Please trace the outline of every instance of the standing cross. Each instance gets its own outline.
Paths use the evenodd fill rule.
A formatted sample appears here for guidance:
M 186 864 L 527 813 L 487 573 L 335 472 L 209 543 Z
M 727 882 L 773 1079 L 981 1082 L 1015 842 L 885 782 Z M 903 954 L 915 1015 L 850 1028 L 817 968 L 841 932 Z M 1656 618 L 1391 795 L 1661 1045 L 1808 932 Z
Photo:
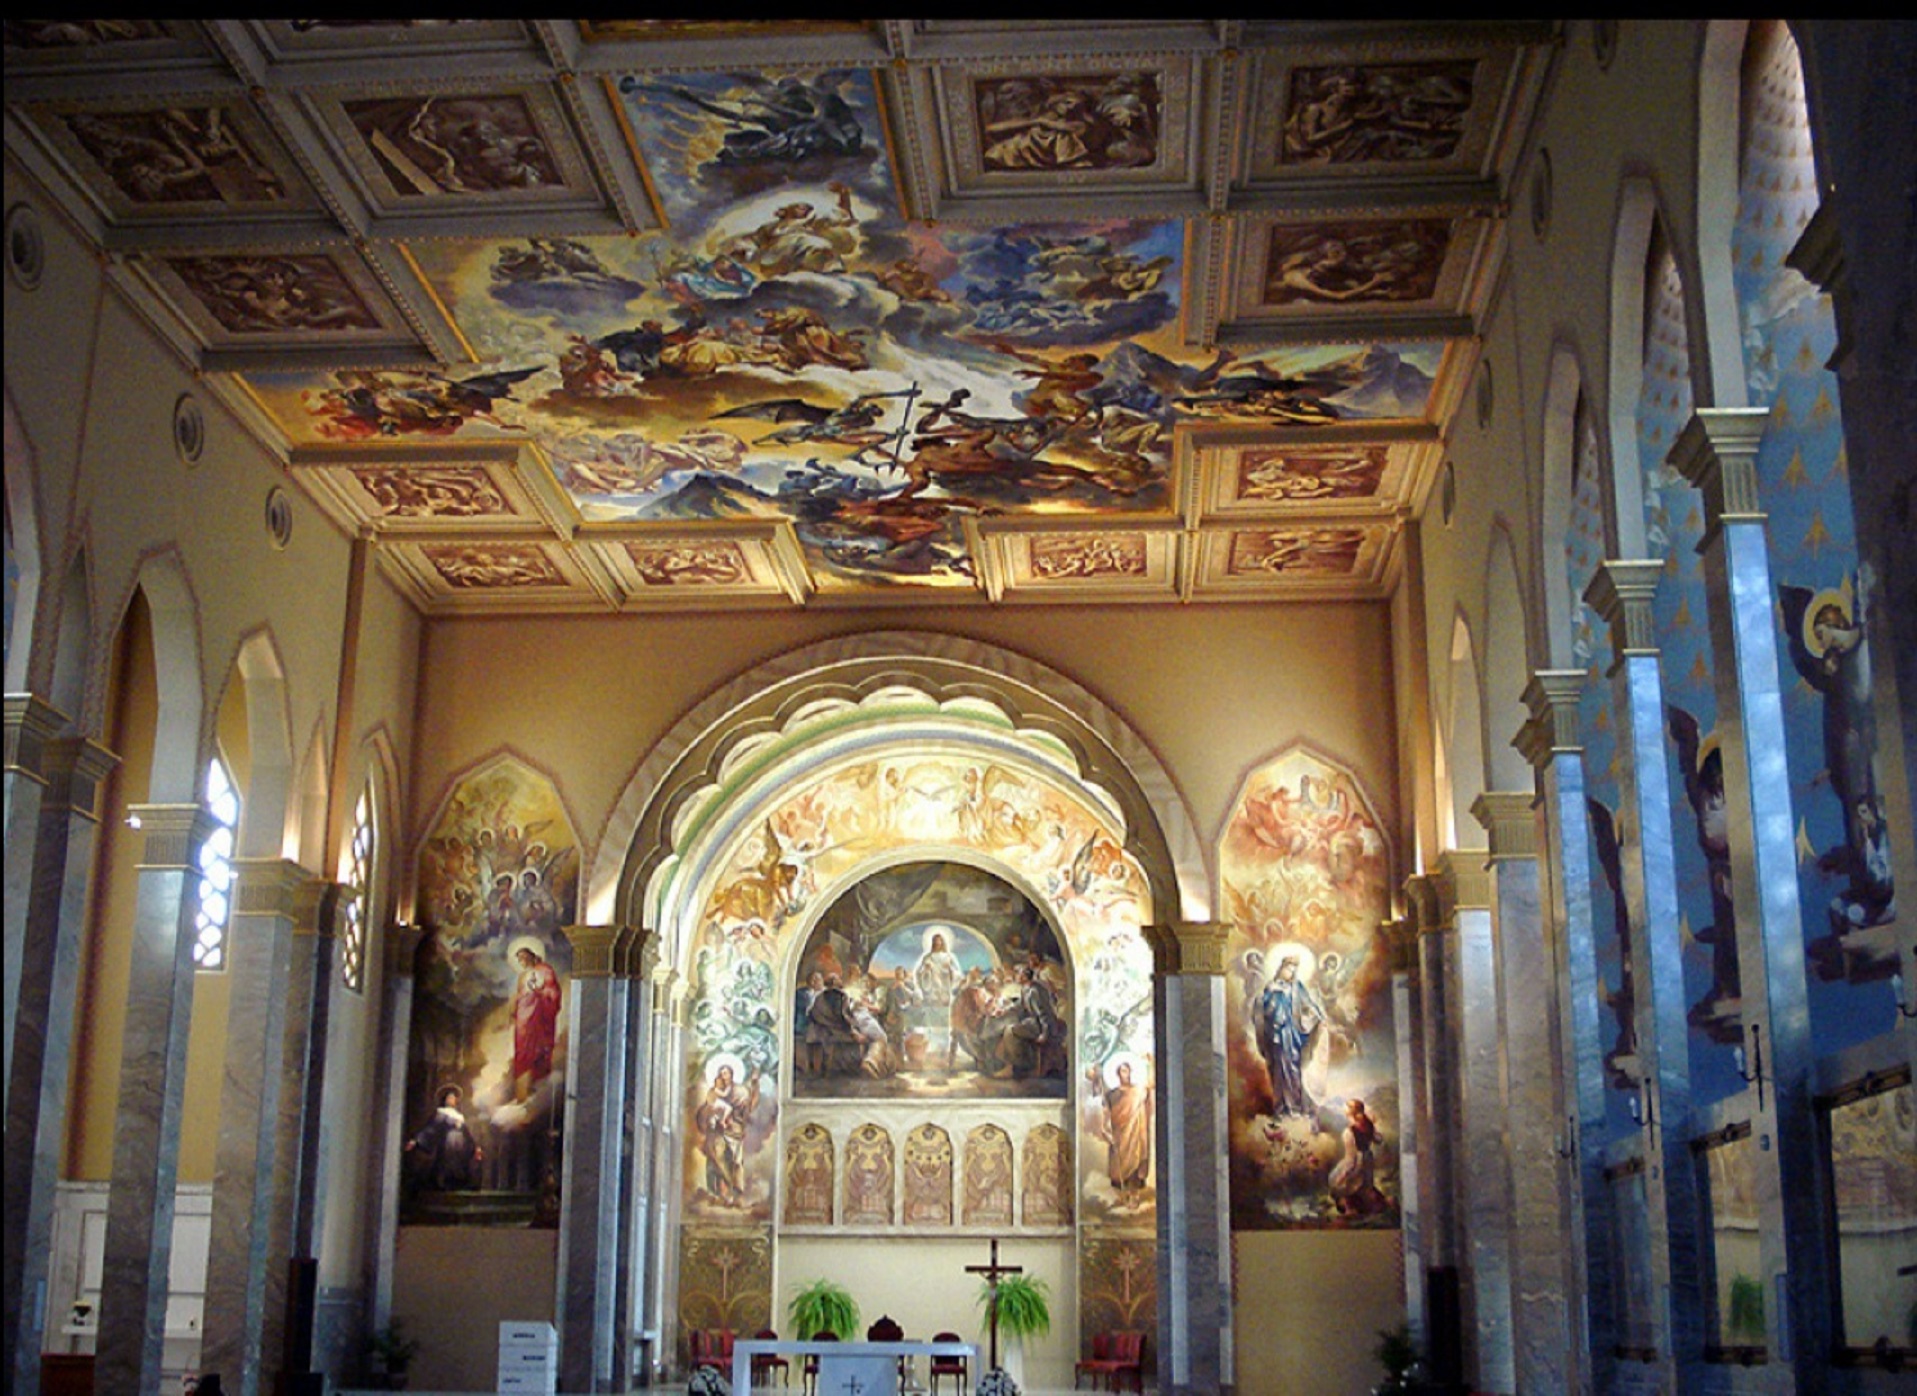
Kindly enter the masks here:
M 980 1273 L 991 1287 L 991 1299 L 989 1305 L 989 1356 L 988 1371 L 998 1367 L 997 1356 L 998 1316 L 997 1297 L 999 1281 L 1005 1275 L 1022 1273 L 1023 1267 L 1016 1265 L 1000 1265 L 998 1258 L 999 1241 L 994 1237 L 991 1241 L 991 1259 L 988 1265 L 973 1265 L 964 1267 L 967 1273 Z

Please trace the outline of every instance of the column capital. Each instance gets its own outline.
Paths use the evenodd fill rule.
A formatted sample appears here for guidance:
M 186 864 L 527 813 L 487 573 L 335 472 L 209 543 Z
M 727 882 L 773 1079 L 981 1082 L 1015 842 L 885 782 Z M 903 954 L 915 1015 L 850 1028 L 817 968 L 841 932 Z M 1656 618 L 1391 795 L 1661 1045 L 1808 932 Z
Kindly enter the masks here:
M 572 976 L 576 979 L 594 979 L 609 978 L 614 975 L 615 948 L 622 934 L 622 928 L 616 926 L 574 925 L 563 928 L 572 952 Z
M 1628 657 L 1657 655 L 1654 607 L 1656 589 L 1664 564 L 1652 559 L 1616 559 L 1600 562 L 1583 596 L 1610 628 L 1615 659 L 1613 670 Z
M 293 921 L 297 917 L 305 887 L 312 880 L 309 871 L 295 861 L 282 858 L 254 857 L 232 859 L 236 882 L 232 907 L 235 915 L 277 915 Z
M 644 959 L 646 950 L 653 938 L 652 929 L 642 926 L 623 927 L 619 939 L 614 948 L 613 973 L 619 977 L 634 979 L 644 976 Z
M 1542 766 L 1551 756 L 1582 751 L 1579 726 L 1579 703 L 1586 675 L 1582 670 L 1534 670 L 1521 697 L 1531 713 L 1533 730 L 1529 738 L 1522 729 L 1518 736 L 1519 748 L 1531 759 L 1534 766 Z M 1543 747 L 1542 756 L 1533 756 L 1526 743 Z
M 415 962 L 419 947 L 430 931 L 422 923 L 394 922 L 382 937 L 386 971 L 388 975 L 409 979 L 413 978 Z
M 1403 888 L 1410 915 L 1408 919 L 1413 933 L 1422 934 L 1433 932 L 1442 928 L 1440 901 L 1437 888 L 1432 873 L 1410 875 L 1404 882 Z
M 289 909 L 295 934 L 313 936 L 325 939 L 335 938 L 343 920 L 345 907 L 358 897 L 357 890 L 348 885 L 308 875 L 294 891 Z
M 1142 927 L 1142 932 L 1153 950 L 1156 970 L 1161 975 L 1199 974 L 1222 975 L 1226 970 L 1227 944 L 1232 924 L 1224 922 L 1175 922 Z
M 1487 853 L 1483 850 L 1446 850 L 1439 855 L 1432 877 L 1437 892 L 1442 923 L 1447 927 L 1455 926 L 1459 910 L 1488 909 L 1491 904 L 1490 878 L 1487 867 Z
M 167 804 L 135 804 L 128 807 L 128 818 L 139 830 L 144 841 L 137 864 L 142 869 L 199 872 L 199 850 L 216 828 L 222 827 L 210 812 L 197 803 Z
M 1763 408 L 1697 408 L 1667 454 L 1667 463 L 1703 492 L 1706 512 L 1705 546 L 1725 521 L 1759 522 L 1765 519 L 1754 461 L 1770 414 Z
M 1535 858 L 1539 853 L 1534 793 L 1528 792 L 1485 792 L 1472 804 L 1471 813 L 1486 830 L 1489 846 L 1489 858 L 1493 861 L 1516 858 Z
M 1415 978 L 1418 974 L 1417 933 L 1415 922 L 1410 916 L 1382 921 L 1379 927 L 1389 950 L 1393 972 L 1407 973 Z
M 1799 239 L 1785 255 L 1784 263 L 1828 294 L 1835 296 L 1847 289 L 1847 264 L 1836 219 L 1828 202 L 1820 204 L 1806 225 Z
M 44 784 L 49 780 L 45 764 L 47 748 L 70 721 L 66 715 L 34 693 L 8 693 L 4 697 L 4 769 Z
M 43 770 L 50 786 L 56 790 L 64 784 L 65 793 L 61 798 L 67 811 L 97 823 L 100 817 L 99 794 L 102 785 L 121 760 L 117 754 L 90 739 L 75 734 L 52 740 L 45 748 Z

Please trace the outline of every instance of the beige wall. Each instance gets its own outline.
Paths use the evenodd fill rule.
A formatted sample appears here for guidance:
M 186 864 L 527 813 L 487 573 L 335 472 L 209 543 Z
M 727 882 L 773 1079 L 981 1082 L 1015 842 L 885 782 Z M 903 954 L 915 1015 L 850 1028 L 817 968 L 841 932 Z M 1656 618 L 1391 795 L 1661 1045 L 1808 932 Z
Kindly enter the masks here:
M 491 1391 L 497 1384 L 498 1324 L 505 1320 L 551 1321 L 556 1282 L 557 1232 L 516 1229 L 412 1227 L 400 1229 L 396 1250 L 394 1317 L 420 1346 L 411 1371 L 411 1389 L 427 1391 Z

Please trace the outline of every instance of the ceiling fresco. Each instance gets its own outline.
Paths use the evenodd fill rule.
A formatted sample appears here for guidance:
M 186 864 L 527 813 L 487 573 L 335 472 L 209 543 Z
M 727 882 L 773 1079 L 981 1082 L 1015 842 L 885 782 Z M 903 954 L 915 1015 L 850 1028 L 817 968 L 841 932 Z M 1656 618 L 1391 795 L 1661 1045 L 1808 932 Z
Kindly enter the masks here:
M 372 535 L 387 570 L 427 612 L 854 604 L 916 599 L 1165 601 L 1382 594 L 1401 522 L 1422 507 L 1474 349 L 1475 323 L 1502 240 L 1503 186 L 1551 30 L 1542 24 L 1248 25 L 1225 21 L 1128 21 L 1115 24 L 582 22 L 7 22 L 8 147 L 117 259 L 116 275 L 336 524 Z

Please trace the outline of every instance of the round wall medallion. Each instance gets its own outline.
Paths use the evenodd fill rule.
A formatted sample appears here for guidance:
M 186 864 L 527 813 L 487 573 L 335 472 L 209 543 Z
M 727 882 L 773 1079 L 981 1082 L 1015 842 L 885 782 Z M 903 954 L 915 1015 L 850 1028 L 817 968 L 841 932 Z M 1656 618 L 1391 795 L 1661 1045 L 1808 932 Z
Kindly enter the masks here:
M 1457 488 L 1455 464 L 1447 459 L 1443 468 L 1440 485 L 1440 506 L 1441 520 L 1447 528 L 1451 526 L 1455 515 L 1457 500 Z
M 1552 214 L 1553 194 L 1553 168 L 1549 151 L 1540 148 L 1530 186 L 1529 211 L 1532 229 L 1538 240 L 1543 241 L 1548 233 Z
M 1492 368 L 1488 362 L 1481 362 L 1479 366 L 1476 394 L 1476 418 L 1480 429 L 1488 429 L 1493 416 L 1495 399 Z
M 176 401 L 173 417 L 173 432 L 176 451 L 182 461 L 189 465 L 197 464 L 203 454 L 206 438 L 206 430 L 203 411 L 197 399 L 189 393 L 180 396 Z
M 275 486 L 268 493 L 265 509 L 265 522 L 272 546 L 277 550 L 284 550 L 290 542 L 293 530 L 293 511 L 290 499 L 282 488 Z
M 45 244 L 38 214 L 32 206 L 18 202 L 8 210 L 5 217 L 5 234 L 8 275 L 24 290 L 32 290 L 39 284 L 45 264 Z
M 1609 70 L 1616 56 L 1620 25 L 1617 19 L 1601 19 L 1592 21 L 1591 39 L 1595 58 L 1600 70 Z

